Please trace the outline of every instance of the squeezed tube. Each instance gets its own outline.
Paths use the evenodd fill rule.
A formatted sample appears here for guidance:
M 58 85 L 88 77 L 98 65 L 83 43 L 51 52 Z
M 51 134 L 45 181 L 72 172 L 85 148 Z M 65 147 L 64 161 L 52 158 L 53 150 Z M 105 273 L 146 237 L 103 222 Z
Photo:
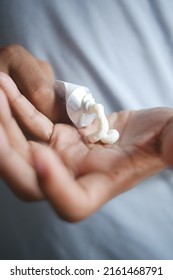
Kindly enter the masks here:
M 58 95 L 63 99 L 66 104 L 66 108 L 68 116 L 76 127 L 79 128 L 90 126 L 96 117 L 98 120 L 98 130 L 88 136 L 88 140 L 92 143 L 100 141 L 105 144 L 112 144 L 116 142 L 119 138 L 119 134 L 117 130 L 113 129 L 109 129 L 109 124 L 104 112 L 104 108 L 102 104 L 97 104 L 94 99 L 89 89 L 86 87 L 61 81 L 56 81 L 55 88 Z

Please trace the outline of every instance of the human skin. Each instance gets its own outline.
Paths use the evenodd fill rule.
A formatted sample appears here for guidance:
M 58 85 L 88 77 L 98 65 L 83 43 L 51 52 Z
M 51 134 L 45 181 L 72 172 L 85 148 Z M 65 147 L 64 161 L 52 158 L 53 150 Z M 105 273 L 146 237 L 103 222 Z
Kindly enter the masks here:
M 1 141 L 0 150 L 0 173 L 2 177 L 9 185 L 14 193 L 24 200 L 34 200 L 47 199 L 60 217 L 70 222 L 76 222 L 86 218 L 108 201 L 114 197 L 128 190 L 143 180 L 159 172 L 167 167 L 167 149 L 168 145 L 171 141 L 172 134 L 170 133 L 173 126 L 173 109 L 169 108 L 159 108 L 135 111 L 123 111 L 111 114 L 108 119 L 111 128 L 117 129 L 120 134 L 120 138 L 115 144 L 109 145 L 104 145 L 100 143 L 92 144 L 87 141 L 87 135 L 94 131 L 97 123 L 89 127 L 78 130 L 73 126 L 65 124 L 55 124 L 32 104 L 28 99 L 23 96 L 10 77 L 3 73 L 0 73 L 0 82 L 1 86 L 0 97 L 0 137 Z M 35 140 L 31 142 L 23 133 L 14 117 L 14 112 L 17 119 L 28 130 Z
M 22 94 L 24 96 L 40 111 L 46 116 L 53 122 L 61 121 L 65 122 L 69 121 L 66 113 L 65 106 L 63 106 L 55 93 L 54 88 L 55 77 L 54 72 L 51 66 L 47 62 L 36 59 L 35 57 L 20 45 L 10 45 L 0 49 L 0 71 L 5 73 L 9 75 L 13 80 Z

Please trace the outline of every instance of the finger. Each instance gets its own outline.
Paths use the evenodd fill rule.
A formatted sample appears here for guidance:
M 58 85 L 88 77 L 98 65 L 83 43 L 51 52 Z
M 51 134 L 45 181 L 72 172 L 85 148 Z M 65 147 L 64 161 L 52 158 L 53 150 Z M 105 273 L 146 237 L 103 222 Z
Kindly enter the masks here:
M 163 131 L 162 136 L 162 154 L 163 158 L 169 166 L 173 167 L 173 118 L 171 117 L 167 123 Z
M 1 69 L 10 75 L 15 82 L 20 91 L 35 107 L 49 118 L 54 122 L 60 119 L 64 110 L 62 110 L 62 103 L 58 108 L 58 103 L 57 96 L 54 90 L 54 84 L 52 74 L 50 81 L 49 79 L 50 75 L 46 77 L 45 75 L 45 71 L 42 70 L 39 64 L 33 56 L 27 51 L 22 47 L 18 45 L 11 45 L 11 46 L 1 49 L 0 53 L 1 63 Z
M 13 81 L 7 74 L 0 72 L 0 85 L 3 90 L 8 98 L 11 107 L 17 116 L 19 120 L 28 130 L 32 135 L 43 141 L 49 141 L 52 134 L 53 128 L 53 123 L 46 117 L 35 108 L 25 97 L 21 94 Z
M 125 177 L 122 181 L 122 175 L 118 177 L 118 184 L 116 188 L 116 176 L 107 176 L 107 174 L 98 171 L 75 178 L 71 174 L 57 153 L 56 155 L 52 150 L 47 147 L 40 147 L 33 151 L 33 164 L 37 172 L 39 184 L 46 197 L 54 208 L 58 215 L 59 215 L 64 219 L 70 222 L 76 222 L 81 220 L 87 217 L 93 213 L 107 201 L 116 195 L 123 191 L 124 183 L 124 179 L 126 183 L 130 179 Z M 129 171 L 129 177 L 131 174 Z
M 8 101 L 1 89 L 0 92 L 0 122 L 4 129 L 6 133 L 9 140 L 10 145 L 16 149 L 16 151 L 17 151 L 27 159 L 28 157 L 29 144 L 23 134 L 12 115 L 9 106 Z
M 54 153 L 50 148 L 46 147 L 40 147 L 33 150 L 33 164 L 37 173 L 39 184 L 42 190 L 46 197 L 54 208 L 58 215 L 62 217 L 62 218 L 71 222 L 75 222 L 83 219 L 91 213 L 92 208 L 89 203 L 86 190 L 81 188 L 80 184 L 71 175 L 59 156 Z
M 52 84 L 54 84 L 55 80 L 56 79 L 55 74 L 52 67 L 51 66 L 51 65 L 46 62 L 41 60 L 37 60 L 37 62 L 44 74 L 46 79 Z
M 105 160 L 105 154 L 99 155 L 95 154 L 95 163 L 93 166 L 91 161 L 84 158 L 80 165 L 85 165 L 87 170 L 89 167 L 88 163 L 92 164 L 92 167 L 90 173 L 86 173 L 85 166 L 83 169 L 84 173 L 75 178 L 66 166 L 58 154 L 55 154 L 54 151 L 46 147 L 42 147 L 41 149 L 38 149 L 33 152 L 33 161 L 37 173 L 39 184 L 46 197 L 50 202 L 58 214 L 63 218 L 71 222 L 75 222 L 83 219 L 89 216 L 109 200 L 121 193 L 126 191 L 147 177 L 155 174 L 155 170 L 160 170 L 162 166 L 156 158 L 148 172 L 148 167 L 150 163 L 150 158 L 143 163 L 141 159 L 145 158 L 139 153 L 136 157 L 136 163 L 132 155 L 123 154 L 117 158 L 115 154 L 109 161 L 109 157 Z M 104 167 L 106 165 L 110 168 Z
M 35 173 L 33 169 L 28 163 L 28 162 L 21 157 L 10 145 L 6 134 L 5 131 L 1 125 L 0 126 L 0 137 L 1 141 L 0 148 L 0 174 L 1 176 L 4 180 L 10 187 L 13 192 L 20 198 L 26 200 L 39 200 L 44 198 L 44 196 L 40 189 L 38 185 L 37 180 Z

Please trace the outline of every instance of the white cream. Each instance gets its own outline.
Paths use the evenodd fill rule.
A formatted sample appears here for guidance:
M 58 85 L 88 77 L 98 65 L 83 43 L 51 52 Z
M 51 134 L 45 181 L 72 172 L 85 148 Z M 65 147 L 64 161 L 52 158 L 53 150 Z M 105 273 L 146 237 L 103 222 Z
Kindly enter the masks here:
M 89 135 L 88 134 L 88 139 L 91 143 L 95 143 L 99 141 L 100 141 L 105 144 L 112 144 L 116 142 L 119 138 L 119 133 L 117 130 L 113 129 L 109 129 L 109 124 L 104 112 L 104 109 L 103 105 L 94 103 L 94 99 L 89 99 L 91 100 L 87 100 L 87 105 L 85 101 L 85 109 L 91 114 L 95 113 L 97 117 L 98 121 L 98 130 L 95 132 Z

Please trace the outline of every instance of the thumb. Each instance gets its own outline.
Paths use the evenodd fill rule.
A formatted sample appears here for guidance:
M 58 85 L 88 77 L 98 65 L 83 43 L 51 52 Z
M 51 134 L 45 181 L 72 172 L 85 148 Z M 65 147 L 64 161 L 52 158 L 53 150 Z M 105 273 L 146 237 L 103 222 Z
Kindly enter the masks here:
M 164 131 L 162 141 L 162 154 L 163 158 L 166 162 L 168 165 L 173 167 L 173 118 L 171 118 L 168 123 Z

